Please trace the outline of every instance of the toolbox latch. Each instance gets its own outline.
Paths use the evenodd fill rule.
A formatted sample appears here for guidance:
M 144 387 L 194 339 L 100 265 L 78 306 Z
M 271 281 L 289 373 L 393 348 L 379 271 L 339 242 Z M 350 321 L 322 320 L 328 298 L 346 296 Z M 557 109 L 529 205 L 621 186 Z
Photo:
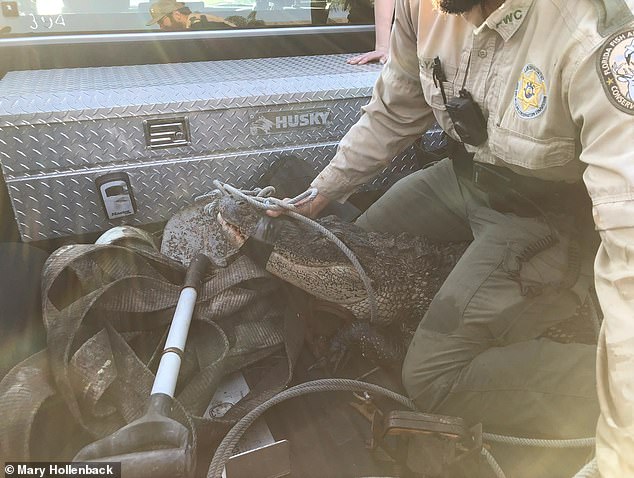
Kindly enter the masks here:
M 191 142 L 188 122 L 186 117 L 171 118 L 149 119 L 144 121 L 146 145 L 151 149 L 157 149 L 182 146 L 189 145 Z

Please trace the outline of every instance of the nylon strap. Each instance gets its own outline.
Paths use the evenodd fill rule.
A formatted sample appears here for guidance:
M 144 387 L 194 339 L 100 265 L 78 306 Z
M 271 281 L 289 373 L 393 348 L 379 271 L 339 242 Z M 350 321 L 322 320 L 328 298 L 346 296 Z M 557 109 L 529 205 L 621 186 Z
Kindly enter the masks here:
M 26 460 L 35 454 L 29 447 L 32 427 L 43 403 L 53 397 L 63 402 L 78 426 L 97 439 L 112 433 L 144 413 L 167 330 L 177 302 L 186 271 L 182 265 L 158 253 L 110 245 L 73 245 L 63 247 L 53 253 L 45 266 L 42 279 L 43 317 L 47 335 L 47 350 L 16 366 L 0 384 L 0 408 L 11 406 L 14 419 L 0 426 L 1 443 L 13 443 L 10 449 L 2 449 L 3 458 Z M 226 268 L 214 270 L 201 287 L 179 376 L 174 417 L 191 428 L 195 447 L 199 437 L 206 444 L 214 444 L 222 438 L 222 432 L 252 408 L 281 390 L 289 383 L 303 338 L 302 324 L 295 312 L 284 312 L 288 302 L 280 299 L 280 284 L 247 256 L 240 256 Z M 221 420 L 202 416 L 222 376 L 282 351 L 285 356 L 251 388 L 251 392 Z M 33 400 L 18 400 L 20 390 L 28 390 Z M 202 462 L 210 460 L 213 449 L 205 449 Z

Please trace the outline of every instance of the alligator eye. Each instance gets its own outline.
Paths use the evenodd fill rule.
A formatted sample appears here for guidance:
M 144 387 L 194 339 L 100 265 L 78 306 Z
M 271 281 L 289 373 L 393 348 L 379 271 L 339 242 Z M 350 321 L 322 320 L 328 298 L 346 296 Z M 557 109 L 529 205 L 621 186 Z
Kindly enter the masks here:
M 236 201 L 236 204 L 239 206 L 243 206 L 247 204 L 245 200 L 239 199 L 241 200 Z

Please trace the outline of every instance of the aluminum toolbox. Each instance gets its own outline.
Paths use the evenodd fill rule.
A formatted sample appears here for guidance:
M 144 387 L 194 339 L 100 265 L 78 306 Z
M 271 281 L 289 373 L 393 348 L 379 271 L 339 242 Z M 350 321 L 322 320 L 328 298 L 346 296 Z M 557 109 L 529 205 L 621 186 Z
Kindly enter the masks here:
M 244 188 L 254 187 L 278 157 L 289 154 L 308 161 L 318 170 L 325 166 L 335 151 L 339 139 L 359 117 L 361 107 L 367 103 L 381 67 L 346 65 L 347 55 L 314 56 L 135 66 L 10 72 L 0 82 L 0 161 L 22 240 L 33 241 L 99 231 L 124 223 L 138 225 L 164 221 L 199 195 L 211 191 L 214 178 Z M 393 165 L 369 187 L 386 184 L 417 168 L 412 148 L 395 159 Z

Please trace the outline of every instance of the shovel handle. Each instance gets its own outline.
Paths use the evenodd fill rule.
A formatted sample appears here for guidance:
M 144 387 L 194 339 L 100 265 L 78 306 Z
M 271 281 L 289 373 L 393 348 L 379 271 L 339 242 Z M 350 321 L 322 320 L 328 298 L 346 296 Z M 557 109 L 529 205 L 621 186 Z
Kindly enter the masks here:
M 173 398 L 182 358 L 193 313 L 196 303 L 199 288 L 206 271 L 210 264 L 209 259 L 203 254 L 199 254 L 193 259 L 188 268 L 183 288 L 179 297 L 158 368 L 152 390 L 151 395 L 161 393 Z

